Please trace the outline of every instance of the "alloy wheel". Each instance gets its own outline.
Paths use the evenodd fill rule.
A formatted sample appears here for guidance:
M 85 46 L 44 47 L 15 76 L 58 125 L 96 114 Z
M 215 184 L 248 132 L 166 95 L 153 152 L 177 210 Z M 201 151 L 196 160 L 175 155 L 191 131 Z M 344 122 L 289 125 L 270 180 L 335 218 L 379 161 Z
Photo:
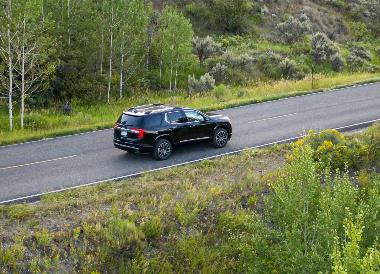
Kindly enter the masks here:
M 228 139 L 228 134 L 225 130 L 221 130 L 217 133 L 216 138 L 216 142 L 219 147 L 222 147 L 227 143 Z

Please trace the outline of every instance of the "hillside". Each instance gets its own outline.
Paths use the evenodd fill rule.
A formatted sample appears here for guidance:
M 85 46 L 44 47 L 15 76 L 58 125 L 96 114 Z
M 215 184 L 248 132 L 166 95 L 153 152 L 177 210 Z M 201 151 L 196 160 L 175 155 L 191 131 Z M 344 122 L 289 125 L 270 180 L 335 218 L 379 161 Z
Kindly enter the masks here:
M 378 1 L 309 1 L 257 1 L 247 0 L 171 1 L 117 0 L 113 1 L 67 0 L 58 2 L 51 0 L 28 0 L 29 5 L 20 0 L 13 0 L 13 5 L 6 5 L 0 21 L 0 35 L 11 38 L 10 48 L 5 38 L 0 42 L 0 134 L 5 143 L 31 139 L 98 128 L 108 127 L 115 118 L 104 118 L 116 110 L 135 102 L 140 104 L 165 101 L 187 105 L 195 97 L 211 97 L 220 101 L 227 101 L 236 96 L 242 101 L 248 101 L 249 90 L 259 88 L 264 83 L 276 81 L 302 81 L 311 83 L 305 90 L 314 90 L 320 88 L 319 79 L 341 79 L 334 82 L 374 80 L 380 71 L 379 5 Z M 84 109 L 104 109 L 102 118 L 98 115 L 83 117 Z M 9 14 L 13 15 L 9 26 L 6 19 Z M 63 110 L 62 105 L 69 105 L 68 110 Z M 238 90 L 237 95 L 230 91 Z M 200 108 L 211 108 L 207 105 Z

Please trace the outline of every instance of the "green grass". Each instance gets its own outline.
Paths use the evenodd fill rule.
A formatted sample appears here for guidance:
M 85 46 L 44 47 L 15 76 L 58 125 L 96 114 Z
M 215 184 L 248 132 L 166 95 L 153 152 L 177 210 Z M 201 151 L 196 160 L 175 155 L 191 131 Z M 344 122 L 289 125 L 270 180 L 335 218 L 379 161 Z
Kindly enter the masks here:
M 141 93 L 110 104 L 99 104 L 88 106 L 74 106 L 74 114 L 70 116 L 63 116 L 58 109 L 35 110 L 26 115 L 26 120 L 28 121 L 27 128 L 23 130 L 19 129 L 19 116 L 16 112 L 15 119 L 15 129 L 12 133 L 8 131 L 7 110 L 3 107 L 0 111 L 0 145 L 12 144 L 16 143 L 95 130 L 99 129 L 110 128 L 122 111 L 132 106 L 151 103 L 162 103 L 196 108 L 205 111 L 215 110 L 242 105 L 267 101 L 287 97 L 305 94 L 312 92 L 358 83 L 376 81 L 380 81 L 380 74 L 361 73 L 357 74 L 342 74 L 327 76 L 318 76 L 313 90 L 311 87 L 311 82 L 309 78 L 297 81 L 292 81 L 284 80 L 273 82 L 260 82 L 244 87 L 231 87 L 221 96 L 217 96 L 212 92 L 194 96 L 191 99 L 187 97 L 185 92 L 172 93 L 167 91 L 155 92 Z

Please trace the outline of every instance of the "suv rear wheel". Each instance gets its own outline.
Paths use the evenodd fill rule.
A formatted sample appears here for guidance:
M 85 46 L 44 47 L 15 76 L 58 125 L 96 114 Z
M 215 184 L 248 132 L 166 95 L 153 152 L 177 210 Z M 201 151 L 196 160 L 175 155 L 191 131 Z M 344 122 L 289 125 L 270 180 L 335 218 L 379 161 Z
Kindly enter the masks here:
M 213 145 L 217 148 L 221 148 L 225 147 L 228 141 L 228 133 L 226 129 L 223 128 L 219 128 L 215 130 L 213 138 Z
M 159 139 L 156 143 L 155 148 L 154 146 L 153 156 L 156 160 L 160 160 L 160 161 L 168 159 L 171 156 L 172 152 L 172 145 L 170 141 L 166 139 L 162 138 L 164 139 Z

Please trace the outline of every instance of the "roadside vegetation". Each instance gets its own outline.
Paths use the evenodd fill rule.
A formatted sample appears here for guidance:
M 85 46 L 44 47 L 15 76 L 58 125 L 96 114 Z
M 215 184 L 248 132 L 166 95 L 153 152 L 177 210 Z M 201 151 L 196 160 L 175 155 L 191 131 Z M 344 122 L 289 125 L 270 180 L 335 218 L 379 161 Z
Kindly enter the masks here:
M 380 249 L 378 244 L 380 199 L 380 125 L 378 124 L 361 133 L 343 135 L 333 130 L 327 130 L 321 133 L 310 132 L 307 137 L 290 145 L 282 145 L 260 150 L 248 150 L 240 154 L 202 162 L 114 183 L 46 196 L 39 203 L 13 205 L 0 207 L 0 272 L 54 272 L 87 273 L 121 272 L 136 273 L 192 273 L 196 272 L 217 273 L 376 273 L 380 271 Z
M 287 96 L 323 88 L 378 79 L 380 70 L 379 3 L 375 1 L 290 1 L 214 0 L 171 1 L 117 0 L 110 1 L 76 0 L 4 0 L 0 20 L 0 144 L 5 144 L 107 127 L 111 126 L 121 110 L 133 105 L 157 102 L 191 106 L 203 109 L 214 109 Z
M 130 96 L 130 97 L 107 104 L 98 103 L 90 105 L 73 105 L 74 111 L 69 115 L 62 115 L 62 110 L 58 107 L 54 108 L 33 110 L 26 116 L 24 121 L 25 129 L 16 129 L 11 132 L 6 129 L 6 115 L 0 115 L 0 145 L 12 144 L 21 142 L 71 134 L 106 128 L 111 128 L 122 111 L 126 110 L 130 107 L 151 103 L 162 103 L 172 105 L 187 106 L 206 111 L 216 110 L 231 107 L 247 104 L 257 103 L 287 97 L 307 94 L 311 92 L 320 92 L 332 88 L 336 88 L 353 85 L 357 83 L 362 84 L 375 82 L 380 80 L 380 74 L 366 73 L 354 74 L 342 74 L 329 76 L 315 75 L 313 90 L 311 85 L 310 78 L 295 81 L 289 80 L 283 80 L 268 82 L 259 82 L 253 85 L 247 86 L 239 86 L 233 87 L 220 85 L 210 92 L 202 94 L 195 94 L 189 99 L 184 91 L 179 91 L 174 94 L 170 92 L 163 91 L 159 92 L 141 92 L 137 95 Z M 19 126 L 17 119 L 14 125 Z M 15 119 L 20 118 L 16 114 Z M 5 125 L 4 129 L 1 125 Z

